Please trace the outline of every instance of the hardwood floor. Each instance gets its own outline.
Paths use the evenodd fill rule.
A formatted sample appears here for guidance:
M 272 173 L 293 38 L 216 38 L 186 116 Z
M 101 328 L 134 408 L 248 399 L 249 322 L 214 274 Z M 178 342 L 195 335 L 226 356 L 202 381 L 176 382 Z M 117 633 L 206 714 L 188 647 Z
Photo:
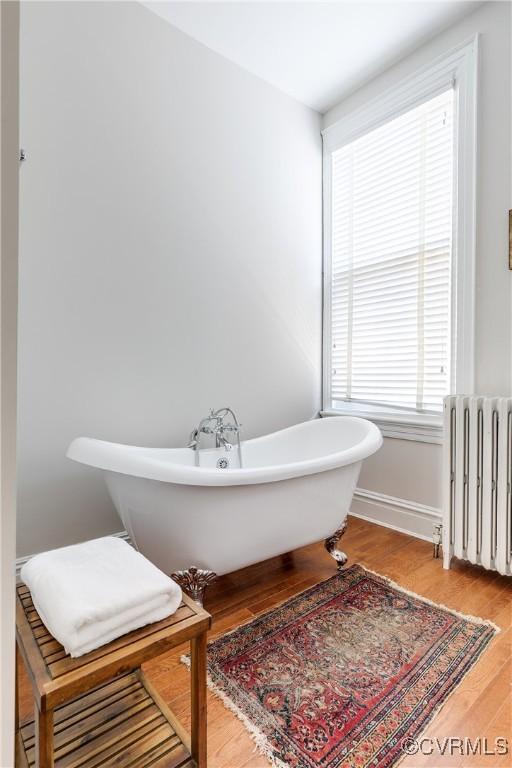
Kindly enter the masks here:
M 476 740 L 487 738 L 487 752 L 493 751 L 495 737 L 505 737 L 510 749 L 506 755 L 482 755 L 440 754 L 434 742 L 432 755 L 406 756 L 400 768 L 477 768 L 502 768 L 512 765 L 512 707 L 511 684 L 512 580 L 455 560 L 451 571 L 443 570 L 441 560 L 432 560 L 432 544 L 351 517 L 341 548 L 349 555 L 349 563 L 359 563 L 434 601 L 468 614 L 490 619 L 500 626 L 501 631 L 422 736 L 439 740 L 441 748 L 446 737 Z M 222 577 L 208 590 L 205 606 L 214 618 L 211 638 L 224 633 L 334 573 L 336 565 L 320 543 Z M 267 768 L 268 762 L 256 750 L 242 723 L 209 693 L 208 698 L 208 768 Z M 185 648 L 162 656 L 144 666 L 147 676 L 187 727 L 190 723 L 189 702 L 189 672 L 178 660 Z M 20 704 L 22 717 L 31 712 L 32 704 L 28 680 L 21 669 Z

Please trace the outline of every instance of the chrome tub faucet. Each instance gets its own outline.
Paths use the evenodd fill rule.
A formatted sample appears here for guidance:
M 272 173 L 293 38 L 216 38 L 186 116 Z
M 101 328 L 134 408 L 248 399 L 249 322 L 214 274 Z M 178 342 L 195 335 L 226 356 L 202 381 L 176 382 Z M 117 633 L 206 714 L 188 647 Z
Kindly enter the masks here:
M 215 437 L 215 447 L 218 448 L 224 447 L 225 451 L 231 451 L 236 446 L 238 450 L 239 463 L 240 469 L 242 466 L 242 460 L 240 438 L 241 425 L 238 420 L 234 412 L 231 408 L 225 407 L 215 411 L 211 409 L 209 415 L 201 419 L 200 423 L 191 433 L 187 447 L 195 451 L 195 464 L 199 467 L 199 454 L 201 447 L 201 435 L 207 435 Z M 229 465 L 227 461 L 218 462 L 219 468 L 225 468 Z

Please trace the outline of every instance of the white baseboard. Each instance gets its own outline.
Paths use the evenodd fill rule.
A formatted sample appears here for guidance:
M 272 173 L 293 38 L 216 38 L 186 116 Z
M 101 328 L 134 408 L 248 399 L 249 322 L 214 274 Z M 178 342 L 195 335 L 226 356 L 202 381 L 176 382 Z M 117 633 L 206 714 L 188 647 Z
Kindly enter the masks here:
M 442 522 L 442 515 L 441 510 L 411 501 L 359 488 L 354 493 L 350 513 L 351 515 L 424 540 L 432 541 L 433 526 Z
M 441 510 L 414 502 L 359 488 L 354 493 L 350 512 L 352 516 L 428 541 L 432 541 L 433 525 L 441 522 L 442 515 Z M 21 568 L 33 555 L 16 558 L 16 577 L 18 581 Z M 130 542 L 129 534 L 125 531 L 111 534 Z
M 20 572 L 23 565 L 35 555 L 27 555 L 29 556 L 20 557 L 16 559 L 16 579 L 19 583 L 20 577 Z M 123 539 L 130 543 L 129 534 L 125 531 L 114 533 L 109 535 L 113 536 L 118 537 Z

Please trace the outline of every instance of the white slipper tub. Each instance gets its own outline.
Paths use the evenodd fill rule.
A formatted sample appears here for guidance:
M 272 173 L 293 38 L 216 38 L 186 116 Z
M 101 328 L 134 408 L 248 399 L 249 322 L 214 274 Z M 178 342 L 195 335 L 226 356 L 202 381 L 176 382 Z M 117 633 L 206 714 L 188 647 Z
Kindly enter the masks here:
M 332 417 L 309 421 L 269 435 L 242 442 L 242 468 L 195 467 L 195 453 L 191 448 L 161 449 L 134 447 L 80 437 L 71 443 L 67 455 L 73 460 L 104 470 L 109 492 L 129 535 L 140 551 L 168 574 L 194 566 L 220 575 L 329 537 L 325 545 L 341 566 L 347 558 L 335 548 L 336 540 L 341 535 L 363 460 L 378 450 L 383 441 L 379 429 L 369 421 L 353 417 Z M 201 596 L 201 579 L 195 568 L 180 579 L 192 594 L 197 583 L 197 597 Z M 208 451 L 207 461 L 236 454 L 222 449 Z

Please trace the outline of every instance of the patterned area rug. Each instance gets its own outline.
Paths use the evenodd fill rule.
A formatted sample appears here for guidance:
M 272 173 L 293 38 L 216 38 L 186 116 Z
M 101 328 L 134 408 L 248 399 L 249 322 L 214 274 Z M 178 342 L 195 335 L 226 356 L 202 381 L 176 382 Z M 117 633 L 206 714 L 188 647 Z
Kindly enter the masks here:
M 482 620 L 462 616 L 405 591 L 381 577 L 356 564 L 304 592 L 275 609 L 208 644 L 209 686 L 244 723 L 260 748 L 275 766 L 297 768 L 389 768 L 403 757 L 402 743 L 407 739 L 417 737 L 478 658 L 498 629 Z

